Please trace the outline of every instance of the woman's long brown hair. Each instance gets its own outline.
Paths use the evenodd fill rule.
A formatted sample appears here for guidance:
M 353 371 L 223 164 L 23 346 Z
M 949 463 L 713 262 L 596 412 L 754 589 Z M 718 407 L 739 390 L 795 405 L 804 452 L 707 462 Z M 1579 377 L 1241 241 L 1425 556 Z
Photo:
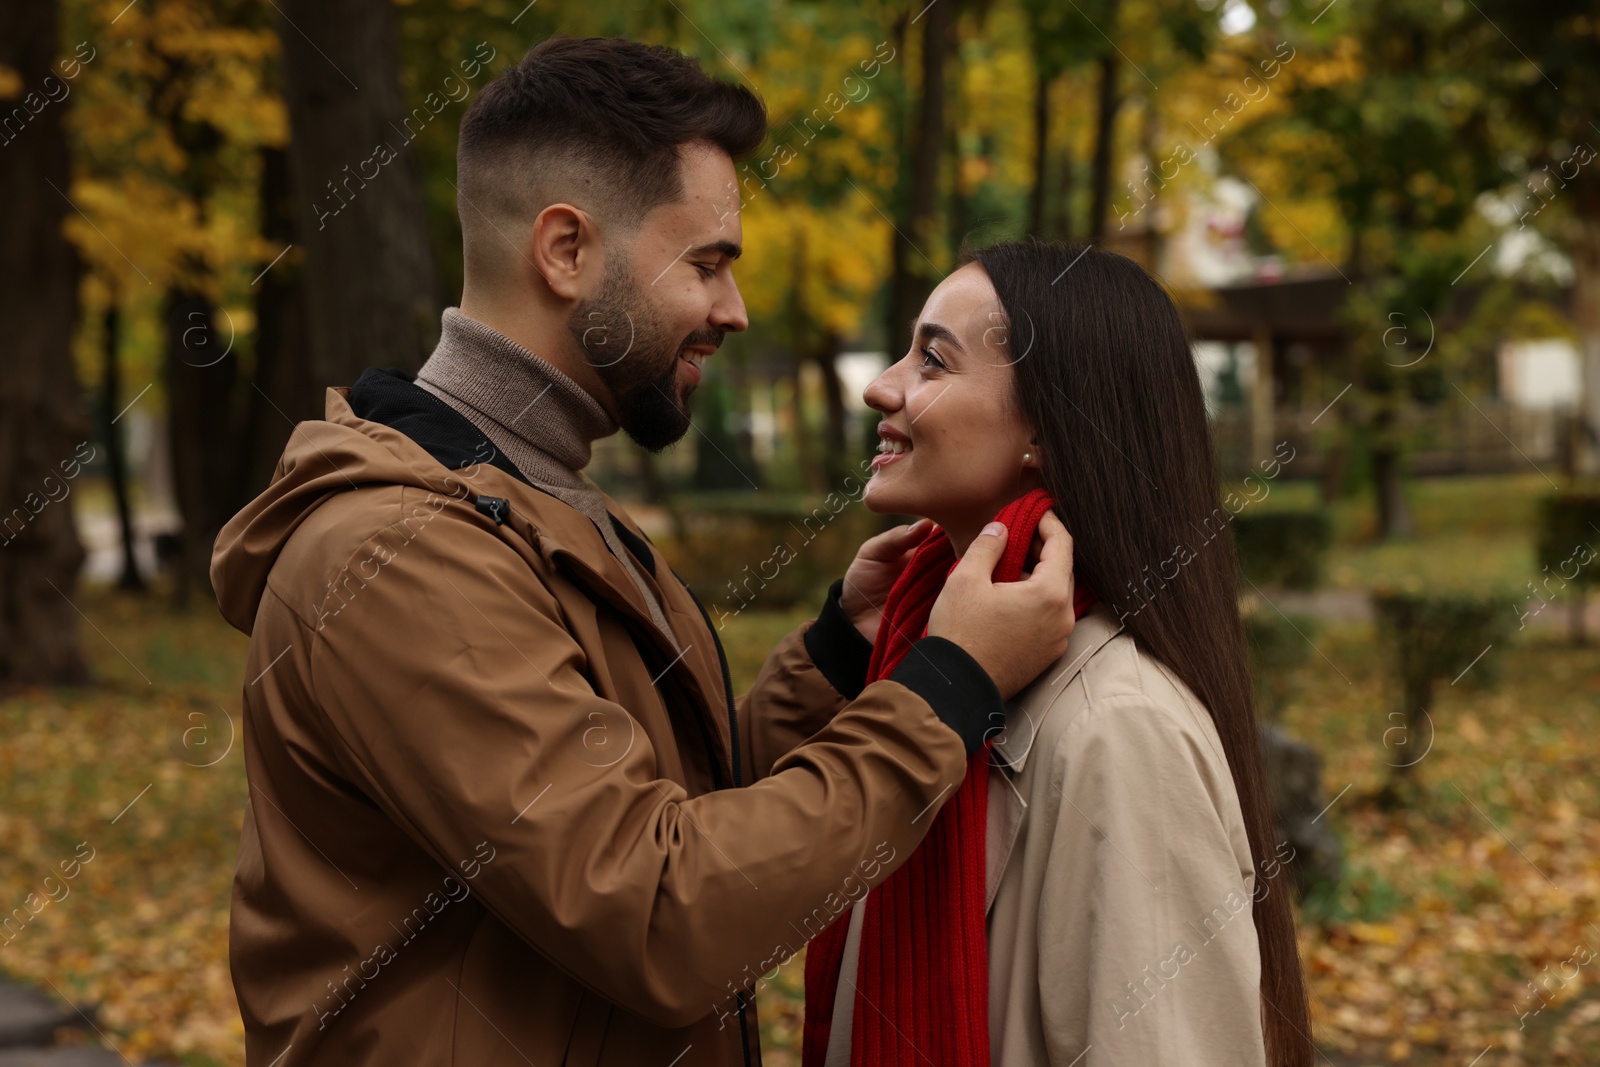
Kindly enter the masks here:
M 1098 248 L 1031 241 L 1000 243 L 967 255 L 987 272 L 1004 310 L 1005 340 L 1013 359 L 1016 404 L 1028 420 L 1043 458 L 1043 480 L 1074 540 L 1075 568 L 1117 614 L 1140 646 L 1179 676 L 1205 705 L 1218 732 L 1242 810 L 1259 884 L 1273 862 L 1275 831 L 1265 782 L 1237 595 L 1237 565 L 1229 512 L 1220 509 L 1219 479 L 1198 371 L 1178 309 L 1160 285 L 1134 261 Z M 1285 875 L 1252 905 L 1261 963 L 1262 1028 L 1269 1066 L 1305 1067 L 1313 1062 L 1309 1015 Z M 1179 567 L 1173 562 L 1177 545 L 1188 546 L 1190 558 Z

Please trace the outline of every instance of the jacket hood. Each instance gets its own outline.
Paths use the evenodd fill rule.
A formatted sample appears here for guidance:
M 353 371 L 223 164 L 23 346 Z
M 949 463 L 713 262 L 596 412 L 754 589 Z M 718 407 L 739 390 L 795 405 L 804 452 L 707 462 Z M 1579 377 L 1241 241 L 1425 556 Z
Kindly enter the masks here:
M 269 487 L 225 525 L 214 544 L 210 575 L 222 614 L 232 626 L 249 634 L 271 570 L 288 539 L 315 510 L 337 493 L 372 484 L 399 484 L 459 496 L 462 484 L 450 472 L 484 462 L 528 485 L 519 472 L 470 422 L 413 382 L 413 376 L 400 371 L 368 369 L 352 387 L 327 389 L 325 419 L 300 422 L 292 433 Z

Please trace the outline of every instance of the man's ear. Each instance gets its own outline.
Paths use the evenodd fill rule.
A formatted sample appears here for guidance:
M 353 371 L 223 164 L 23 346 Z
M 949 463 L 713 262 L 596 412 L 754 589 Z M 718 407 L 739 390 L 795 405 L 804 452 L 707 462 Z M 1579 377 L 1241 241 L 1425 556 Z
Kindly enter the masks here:
M 593 278 L 600 264 L 598 232 L 591 218 L 581 209 L 566 203 L 556 203 L 545 208 L 534 220 L 529 241 L 528 258 L 554 295 L 569 300 L 583 298 L 593 287 Z

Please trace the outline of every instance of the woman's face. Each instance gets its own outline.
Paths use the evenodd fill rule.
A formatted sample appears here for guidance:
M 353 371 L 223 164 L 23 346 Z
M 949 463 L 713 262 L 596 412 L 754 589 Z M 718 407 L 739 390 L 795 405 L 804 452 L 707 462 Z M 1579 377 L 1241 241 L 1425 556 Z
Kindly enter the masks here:
M 1031 443 L 1032 430 L 1012 400 L 1014 380 L 1013 360 L 1026 353 L 1013 353 L 1000 303 L 985 270 L 969 263 L 948 276 L 929 296 L 916 323 L 910 352 L 875 379 L 864 392 L 865 402 L 883 415 L 878 428 L 880 450 L 862 498 L 873 512 L 926 516 L 944 527 L 959 552 L 1003 506 L 1040 484 L 1038 448 Z

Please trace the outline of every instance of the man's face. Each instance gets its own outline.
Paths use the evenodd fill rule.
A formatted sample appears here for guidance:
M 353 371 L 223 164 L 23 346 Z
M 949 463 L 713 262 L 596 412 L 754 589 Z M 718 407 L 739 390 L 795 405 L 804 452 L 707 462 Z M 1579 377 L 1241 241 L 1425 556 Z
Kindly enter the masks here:
M 686 145 L 681 152 L 682 200 L 652 209 L 626 248 L 613 241 L 607 245 L 605 270 L 599 292 L 575 306 L 567 325 L 584 356 L 614 395 L 621 428 L 641 446 L 655 453 L 680 439 L 690 427 L 689 397 L 701 379 L 700 363 L 718 349 L 726 332 L 745 330 L 749 320 L 732 274 L 732 263 L 741 253 L 742 230 L 733 161 L 718 149 Z

